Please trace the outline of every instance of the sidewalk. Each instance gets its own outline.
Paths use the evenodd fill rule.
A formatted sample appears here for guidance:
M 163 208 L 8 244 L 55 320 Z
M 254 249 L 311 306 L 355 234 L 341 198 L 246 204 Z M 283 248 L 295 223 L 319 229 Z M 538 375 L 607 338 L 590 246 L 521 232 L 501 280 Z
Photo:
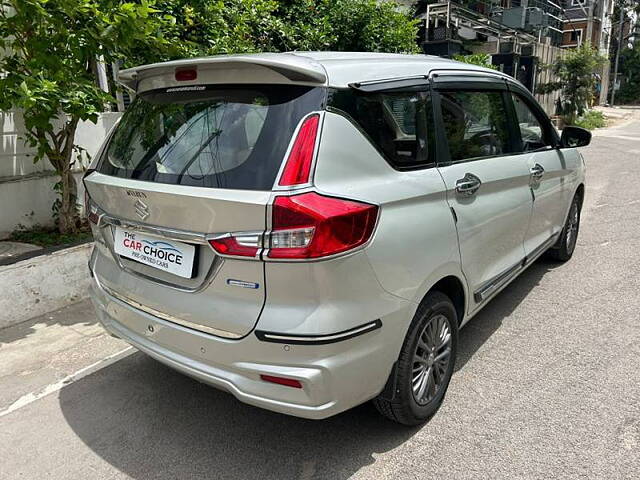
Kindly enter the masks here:
M 597 129 L 599 131 L 611 128 L 616 128 L 624 125 L 631 121 L 640 120 L 640 106 L 622 106 L 612 107 L 598 106 L 593 108 L 603 113 L 607 118 L 607 126 L 603 128 Z
M 8 328 L 0 329 L 0 411 L 1 417 L 48 394 L 53 393 L 82 375 L 91 373 L 91 369 L 97 369 L 126 349 L 127 353 L 134 351 L 126 343 L 108 335 L 97 321 L 93 308 L 89 301 L 85 300 Z

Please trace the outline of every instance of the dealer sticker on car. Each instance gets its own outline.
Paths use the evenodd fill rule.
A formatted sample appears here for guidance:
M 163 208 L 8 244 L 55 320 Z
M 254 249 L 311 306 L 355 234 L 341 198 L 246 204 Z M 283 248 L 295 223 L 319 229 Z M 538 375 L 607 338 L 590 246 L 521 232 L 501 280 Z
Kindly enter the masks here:
M 185 243 L 167 240 L 162 238 L 130 231 L 117 227 L 115 233 L 115 252 L 120 255 L 184 278 L 193 278 L 193 266 L 195 255 L 195 247 Z

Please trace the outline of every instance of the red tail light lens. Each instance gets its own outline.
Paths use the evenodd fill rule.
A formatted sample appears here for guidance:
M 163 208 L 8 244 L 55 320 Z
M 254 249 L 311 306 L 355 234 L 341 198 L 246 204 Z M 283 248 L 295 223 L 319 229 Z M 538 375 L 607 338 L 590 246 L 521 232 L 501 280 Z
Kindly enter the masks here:
M 319 123 L 319 115 L 312 115 L 306 119 L 299 130 L 281 176 L 279 183 L 282 186 L 292 186 L 307 183 L 309 179 L 311 167 Z
M 91 199 L 89 194 L 85 186 L 84 199 L 85 203 L 84 204 L 85 214 L 90 222 L 97 225 L 99 221 L 99 216 L 97 212 L 97 208 L 92 205 Z
M 347 251 L 366 243 L 373 233 L 377 217 L 378 207 L 374 205 L 324 196 L 313 192 L 298 195 L 277 197 L 273 206 L 273 225 L 270 241 L 268 258 L 293 259 L 319 258 Z
M 228 255 L 248 257 L 255 257 L 259 249 L 261 234 L 230 234 L 225 236 L 211 239 L 208 240 L 212 248 L 219 254 Z

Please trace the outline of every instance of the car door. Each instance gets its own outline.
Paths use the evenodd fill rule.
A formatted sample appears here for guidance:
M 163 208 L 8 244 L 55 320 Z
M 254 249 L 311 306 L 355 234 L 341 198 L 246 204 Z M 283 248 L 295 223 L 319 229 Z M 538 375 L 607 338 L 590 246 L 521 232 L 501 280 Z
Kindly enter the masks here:
M 570 190 L 566 182 L 569 171 L 563 153 L 556 148 L 558 138 L 546 115 L 533 99 L 516 85 L 509 86 L 513 108 L 514 124 L 517 125 L 518 148 L 529 169 L 531 194 L 533 201 L 532 217 L 524 241 L 525 252 L 528 258 L 534 258 L 553 244 L 564 223 L 564 217 L 569 200 Z
M 438 142 L 438 168 L 446 185 L 448 202 L 456 221 L 462 269 L 473 296 L 471 310 L 476 308 L 509 281 L 523 266 L 525 256 L 524 240 L 529 224 L 532 208 L 529 167 L 525 157 L 516 153 L 517 143 L 508 120 L 509 100 L 506 85 L 501 78 L 481 78 L 468 81 L 461 77 L 455 79 L 440 75 L 433 83 Z

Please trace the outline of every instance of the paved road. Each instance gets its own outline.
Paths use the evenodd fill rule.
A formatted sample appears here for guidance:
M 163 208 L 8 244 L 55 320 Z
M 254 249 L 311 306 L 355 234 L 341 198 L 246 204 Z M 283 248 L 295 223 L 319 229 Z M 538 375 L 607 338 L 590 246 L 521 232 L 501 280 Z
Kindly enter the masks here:
M 598 133 L 586 154 L 589 181 L 581 231 L 575 258 L 563 266 L 539 260 L 461 332 L 460 356 L 445 404 L 433 421 L 421 428 L 403 428 L 382 420 L 368 404 L 325 421 L 315 422 L 283 416 L 240 404 L 231 396 L 199 384 L 164 367 L 135 351 L 119 352 L 126 346 L 102 334 L 85 303 L 0 333 L 0 478 L 183 479 L 191 478 L 272 479 L 489 478 L 637 478 L 640 465 L 640 120 Z

